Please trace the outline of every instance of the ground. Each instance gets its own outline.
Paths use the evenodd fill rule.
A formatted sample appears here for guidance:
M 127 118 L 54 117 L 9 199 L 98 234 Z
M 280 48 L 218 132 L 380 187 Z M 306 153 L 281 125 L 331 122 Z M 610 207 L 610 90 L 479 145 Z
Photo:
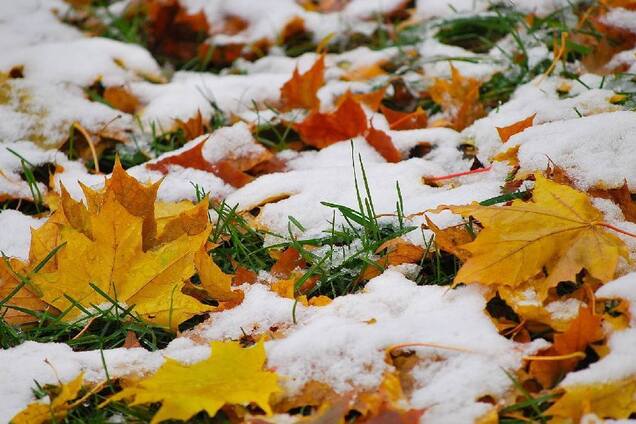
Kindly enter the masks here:
M 70 422 L 335 423 L 597 423 L 636 419 L 636 24 L 634 0 L 261 0 L 22 0 L 0 4 L 0 262 L 0 423 Z

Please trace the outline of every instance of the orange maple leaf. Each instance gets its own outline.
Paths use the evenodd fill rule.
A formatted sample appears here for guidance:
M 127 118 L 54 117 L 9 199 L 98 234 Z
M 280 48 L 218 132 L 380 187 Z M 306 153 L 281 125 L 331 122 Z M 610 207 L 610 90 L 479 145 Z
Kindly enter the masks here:
M 291 274 L 294 269 L 298 267 L 303 267 L 306 265 L 305 262 L 298 251 L 291 247 L 290 247 L 283 251 L 280 255 L 276 262 L 272 267 L 270 272 L 274 275 L 281 278 L 288 278 Z
M 564 333 L 555 335 L 553 345 L 547 349 L 541 352 L 539 357 L 544 356 L 562 356 L 576 354 L 578 351 L 582 354 L 589 344 L 603 339 L 602 318 L 600 315 L 595 315 L 591 308 L 581 306 L 577 317 L 572 321 L 567 329 Z M 581 357 L 573 357 L 568 359 L 556 360 L 535 360 L 530 363 L 530 373 L 546 388 L 551 387 L 558 382 L 561 377 L 575 368 Z
M 429 89 L 429 93 L 434 102 L 439 104 L 450 117 L 452 127 L 459 131 L 467 127 L 475 120 L 484 115 L 484 109 L 479 100 L 479 95 L 480 81 L 476 79 L 462 76 L 456 68 L 451 65 L 451 80 L 437 79 Z
M 420 106 L 414 111 L 408 113 L 394 110 L 381 105 L 380 110 L 384 115 L 388 122 L 391 129 L 394 130 L 407 130 L 423 128 L 427 127 L 428 118 L 427 114 Z
M 128 90 L 123 86 L 113 86 L 105 88 L 103 95 L 105 101 L 114 108 L 127 113 L 133 114 L 139 106 L 139 100 Z
M 321 105 L 317 93 L 318 89 L 323 86 L 325 82 L 324 75 L 324 54 L 323 54 L 306 73 L 300 74 L 297 67 L 295 68 L 291 78 L 280 89 L 281 94 L 282 110 L 288 110 L 296 108 L 315 109 Z
M 316 111 L 311 112 L 302 122 L 295 125 L 296 131 L 300 134 L 301 138 L 305 143 L 318 148 L 323 148 L 340 141 L 347 140 L 362 134 L 368 127 L 366 115 L 361 106 L 348 94 L 343 101 L 334 112 L 328 113 L 323 113 Z
M 512 124 L 508 126 L 502 127 L 496 127 L 498 133 L 503 143 L 505 143 L 514 135 L 523 131 L 527 128 L 532 127 L 536 113 L 534 113 L 526 118 Z
M 203 157 L 202 150 L 203 146 L 207 140 L 203 140 L 191 148 L 176 155 L 169 156 L 156 162 L 146 164 L 146 167 L 151 170 L 155 170 L 167 175 L 169 171 L 169 166 L 174 165 L 201 170 L 212 173 L 222 179 L 227 183 L 235 187 L 241 187 L 250 182 L 254 178 L 242 171 L 234 161 L 227 160 L 223 160 L 216 163 L 210 163 Z
M 387 162 L 398 163 L 401 159 L 401 154 L 394 145 L 390 136 L 383 131 L 376 129 L 372 126 L 367 131 L 365 135 L 366 140 Z
M 182 130 L 184 134 L 185 140 L 191 140 L 206 133 L 206 127 L 203 120 L 200 110 L 197 110 L 197 114 L 186 121 L 179 119 L 175 119 L 178 128 Z

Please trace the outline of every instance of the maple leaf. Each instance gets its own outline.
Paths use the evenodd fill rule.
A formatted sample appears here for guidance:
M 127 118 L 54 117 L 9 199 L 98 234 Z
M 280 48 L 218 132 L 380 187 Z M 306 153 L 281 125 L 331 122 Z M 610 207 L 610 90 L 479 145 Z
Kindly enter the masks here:
M 39 401 L 33 402 L 11 419 L 11 424 L 40 424 L 58 421 L 64 419 L 69 411 L 73 406 L 73 402 L 78 396 L 83 384 L 83 373 L 80 373 L 77 377 L 65 384 L 61 384 L 59 394 L 53 398 L 49 404 L 43 403 Z
M 92 285 L 122 303 L 135 306 L 135 311 L 147 320 L 174 328 L 185 319 L 211 309 L 181 292 L 185 281 L 194 273 L 194 256 L 206 242 L 210 229 L 207 216 L 207 202 L 202 202 L 193 208 L 174 217 L 164 224 L 161 234 L 155 236 L 157 228 L 154 215 L 155 196 L 158 185 L 143 186 L 122 170 L 116 172 L 116 168 L 103 193 L 91 193 L 88 208 L 64 195 L 63 190 L 60 213 L 69 218 L 68 222 L 55 213 L 49 220 L 57 223 L 57 233 L 45 224 L 43 236 L 39 235 L 41 229 L 33 231 L 32 252 L 35 244 L 45 237 L 54 238 L 57 244 L 64 244 L 55 256 L 55 263 L 31 275 L 34 284 L 42 293 L 42 300 L 62 311 L 70 309 L 63 319 L 72 320 L 82 312 L 73 307 L 70 298 L 87 308 L 107 301 Z M 153 231 L 143 231 L 150 227 Z
M 407 130 L 424 128 L 427 126 L 428 116 L 426 112 L 419 106 L 415 111 L 409 113 L 397 111 L 381 105 L 380 110 L 384 115 L 388 122 L 391 129 L 394 130 Z
M 401 160 L 401 155 L 393 143 L 391 137 L 383 131 L 376 129 L 372 126 L 366 131 L 365 138 L 366 140 L 387 162 L 396 163 Z
M 133 114 L 139 106 L 139 100 L 128 90 L 122 86 L 111 86 L 105 88 L 103 95 L 105 101 L 114 108 L 123 111 L 123 112 Z
M 254 403 L 268 414 L 272 413 L 269 402 L 270 395 L 282 391 L 277 382 L 277 375 L 273 372 L 263 370 L 266 358 L 263 340 L 248 348 L 242 348 L 238 342 L 211 342 L 212 352 L 210 358 L 191 365 L 186 365 L 169 358 L 154 375 L 133 383 L 107 401 L 133 399 L 132 405 L 161 402 L 161 407 L 151 421 L 152 424 L 169 419 L 186 420 L 204 410 L 212 418 L 223 405 L 246 405 Z
M 34 311 L 41 311 L 45 309 L 47 305 L 37 295 L 37 289 L 30 284 L 27 279 L 23 283 L 18 275 L 26 272 L 24 265 L 18 260 L 14 258 L 0 258 L 0 298 L 3 304 L 0 308 L 0 318 L 10 324 L 24 324 L 37 321 L 37 318 L 27 312 L 23 312 L 12 307 L 24 308 Z
M 444 251 L 452 254 L 464 262 L 469 257 L 469 253 L 460 247 L 472 241 L 473 239 L 472 235 L 466 229 L 465 225 L 454 226 L 443 229 L 441 229 L 431 221 L 429 217 L 425 216 L 428 228 L 435 234 L 434 240 L 437 247 Z
M 564 387 L 565 393 L 559 400 L 548 409 L 545 413 L 554 417 L 554 422 L 579 422 L 582 416 L 592 412 L 601 418 L 626 419 L 636 411 L 636 381 L 632 378 L 618 381 L 602 382 L 587 385 L 583 384 Z
M 340 141 L 344 141 L 352 138 L 364 133 L 368 126 L 366 115 L 361 106 L 353 99 L 351 94 L 348 94 L 341 104 L 337 108 L 334 112 L 328 113 L 322 113 L 315 111 L 311 112 L 302 122 L 295 125 L 295 127 L 304 142 L 320 149 Z
M 193 117 L 185 121 L 179 119 L 175 119 L 178 128 L 183 131 L 185 140 L 191 140 L 202 135 L 206 133 L 206 125 L 204 124 L 202 116 L 200 110 L 197 110 L 197 114 Z
M 168 174 L 170 165 L 174 165 L 211 172 L 229 184 L 238 188 L 243 186 L 250 182 L 253 178 L 242 170 L 237 162 L 233 160 L 223 160 L 213 164 L 207 161 L 203 156 L 202 150 L 204 145 L 207 140 L 203 140 L 187 150 L 175 155 L 168 156 L 153 163 L 149 163 L 145 165 L 147 169 L 159 171 L 164 174 Z
M 336 106 L 339 106 L 349 95 L 354 100 L 359 103 L 364 104 L 374 111 L 381 107 L 381 103 L 386 93 L 388 86 L 384 86 L 376 90 L 364 93 L 351 93 L 349 90 L 336 101 Z
M 505 127 L 496 127 L 498 133 L 501 139 L 504 143 L 508 141 L 512 136 L 523 131 L 527 128 L 532 127 L 536 113 L 534 113 L 528 117 L 510 125 Z
M 631 222 L 636 223 L 636 201 L 632 199 L 632 194 L 629 189 L 627 182 L 625 181 L 621 187 L 608 189 L 598 188 L 594 188 L 589 191 L 590 195 L 611 200 L 619 206 L 626 220 Z
M 605 230 L 602 213 L 593 207 L 587 195 L 568 186 L 555 183 L 538 174 L 531 201 L 516 200 L 509 206 L 482 206 L 476 203 L 466 206 L 452 206 L 439 209 L 448 209 L 465 217 L 474 216 L 484 227 L 474 242 L 460 246 L 471 254 L 457 274 L 453 283 L 478 283 L 516 287 L 547 269 L 548 284 L 553 287 L 561 281 L 572 281 L 583 268 L 593 277 L 603 282 L 613 279 L 620 256 L 629 260 L 628 250 L 622 240 Z
M 317 109 L 320 105 L 320 101 L 317 95 L 318 89 L 324 85 L 325 81 L 324 77 L 325 59 L 323 54 L 319 58 L 309 70 L 301 75 L 298 70 L 298 67 L 295 68 L 291 78 L 280 89 L 281 95 L 282 109 L 286 111 L 296 108 L 313 109 Z
M 451 66 L 451 80 L 437 79 L 429 89 L 429 93 L 434 102 L 438 104 L 450 115 L 452 122 L 452 127 L 459 131 L 465 128 L 469 125 L 476 119 L 484 115 L 484 110 L 483 106 L 479 101 L 479 92 L 480 82 L 476 79 L 462 76 L 460 72 L 453 66 Z
M 194 257 L 194 264 L 199 276 L 201 288 L 206 291 L 209 296 L 218 301 L 225 302 L 234 302 L 239 301 L 244 297 L 242 292 L 236 292 L 231 289 L 232 281 L 232 276 L 224 273 L 219 267 L 210 257 L 205 250 L 199 250 Z
M 581 306 L 577 317 L 572 321 L 567 329 L 564 333 L 555 335 L 553 345 L 549 348 L 541 352 L 539 356 L 559 356 L 573 354 L 578 352 L 583 353 L 587 346 L 604 338 L 602 326 L 602 316 L 594 314 L 591 308 Z M 571 358 L 559 360 L 535 360 L 530 363 L 530 373 L 546 388 L 552 387 L 561 377 L 575 368 L 580 358 Z

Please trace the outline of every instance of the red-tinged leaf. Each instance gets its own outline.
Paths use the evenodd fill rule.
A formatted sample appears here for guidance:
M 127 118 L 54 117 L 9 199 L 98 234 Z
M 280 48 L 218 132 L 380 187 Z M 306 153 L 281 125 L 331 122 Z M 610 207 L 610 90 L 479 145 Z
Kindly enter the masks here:
M 170 156 L 153 163 L 146 164 L 146 168 L 158 171 L 167 175 L 169 166 L 174 165 L 178 165 L 183 167 L 203 170 L 209 172 L 214 172 L 214 168 L 211 163 L 205 160 L 202 153 L 202 148 L 207 140 L 203 140 L 191 148 L 179 154 Z
M 626 220 L 631 222 L 636 223 L 636 200 L 632 199 L 632 194 L 630 191 L 626 181 L 620 188 L 605 189 L 599 188 L 594 188 L 589 191 L 590 195 L 611 200 L 619 206 Z
M 348 94 L 353 98 L 356 102 L 364 104 L 374 111 L 377 111 L 380 107 L 388 86 L 385 86 L 377 90 L 365 93 L 359 93 L 351 94 L 347 93 L 338 99 L 337 105 L 339 106 L 346 98 Z
M 510 125 L 505 127 L 496 127 L 499 135 L 503 143 L 507 142 L 512 136 L 523 131 L 527 128 L 532 127 L 536 112 L 526 118 Z
M 105 88 L 103 95 L 105 101 L 114 108 L 129 114 L 134 113 L 139 106 L 139 100 L 128 90 L 123 86 L 113 86 Z
M 291 247 L 290 247 L 281 253 L 281 254 L 276 263 L 272 266 L 271 270 L 271 274 L 281 278 L 288 278 L 291 274 L 292 271 L 298 267 L 302 267 L 305 266 L 305 262 L 297 250 Z
M 145 164 L 148 169 L 158 171 L 167 175 L 169 166 L 174 165 L 201 170 L 213 173 L 227 183 L 235 187 L 241 187 L 251 181 L 252 177 L 247 174 L 240 169 L 235 161 L 223 160 L 213 164 L 205 160 L 202 153 L 202 148 L 207 140 L 202 141 L 193 147 L 177 155 L 170 156 L 153 163 Z
M 462 130 L 484 115 L 484 108 L 479 98 L 480 81 L 470 77 L 464 77 L 455 67 L 451 66 L 451 80 L 437 79 L 429 89 L 429 93 L 434 102 L 441 106 L 444 111 L 451 119 L 450 126 L 459 131 Z
M 223 160 L 213 165 L 213 173 L 222 179 L 227 183 L 237 188 L 242 187 L 253 180 L 253 177 L 252 177 L 241 170 L 235 161 L 227 160 Z
M 296 131 L 300 134 L 301 138 L 305 143 L 319 148 L 323 148 L 337 142 L 347 140 L 362 134 L 367 128 L 367 120 L 365 112 L 359 104 L 348 94 L 345 99 L 335 111 L 330 113 L 311 112 L 303 122 L 295 125 Z
M 408 130 L 424 128 L 427 126 L 428 120 L 427 113 L 419 106 L 415 111 L 408 113 L 397 111 L 381 105 L 380 109 L 389 123 L 390 128 L 393 130 Z
M 317 90 L 325 84 L 324 75 L 324 56 L 321 56 L 307 72 L 300 74 L 297 67 L 295 69 L 290 80 L 285 83 L 281 89 L 281 100 L 283 110 L 288 110 L 296 108 L 312 109 L 316 109 L 320 106 L 320 102 L 317 96 Z
M 591 308 L 587 307 L 580 307 L 578 316 L 572 321 L 567 329 L 564 333 L 555 335 L 553 345 L 547 349 L 541 352 L 541 356 L 558 356 L 572 354 L 578 352 L 584 352 L 587 346 L 592 343 L 603 339 L 604 335 L 602 327 L 602 316 L 594 314 Z M 545 388 L 552 387 L 565 374 L 575 369 L 579 359 L 575 358 L 558 360 L 548 361 L 533 361 L 530 366 L 530 372 Z
M 182 130 L 184 134 L 186 140 L 191 140 L 206 133 L 206 127 L 203 120 L 200 110 L 197 110 L 197 114 L 193 117 L 185 121 L 179 119 L 175 119 L 178 128 Z
M 253 271 L 239 265 L 236 267 L 236 271 L 233 278 L 232 285 L 240 285 L 245 283 L 252 284 L 256 282 L 257 278 L 257 274 Z
M 387 162 L 398 163 L 401 159 L 401 154 L 394 145 L 390 136 L 383 131 L 376 129 L 371 126 L 368 130 L 365 139 Z

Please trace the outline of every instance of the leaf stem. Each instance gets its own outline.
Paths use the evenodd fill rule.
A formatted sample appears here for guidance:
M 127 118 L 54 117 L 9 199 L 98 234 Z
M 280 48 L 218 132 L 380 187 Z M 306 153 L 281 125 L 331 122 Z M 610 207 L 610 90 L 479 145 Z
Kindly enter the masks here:
M 630 237 L 636 238 L 636 234 L 621 229 L 611 224 L 604 222 L 600 221 L 602 222 L 594 222 L 594 225 L 605 227 L 614 231 Z
M 475 174 L 485 172 L 487 172 L 491 170 L 492 166 L 487 166 L 489 167 L 482 168 L 478 168 L 473 170 L 445 175 L 427 178 L 428 181 L 438 181 L 450 179 L 462 176 Z

